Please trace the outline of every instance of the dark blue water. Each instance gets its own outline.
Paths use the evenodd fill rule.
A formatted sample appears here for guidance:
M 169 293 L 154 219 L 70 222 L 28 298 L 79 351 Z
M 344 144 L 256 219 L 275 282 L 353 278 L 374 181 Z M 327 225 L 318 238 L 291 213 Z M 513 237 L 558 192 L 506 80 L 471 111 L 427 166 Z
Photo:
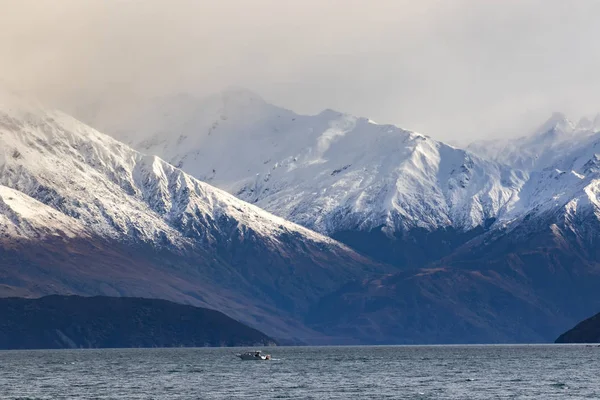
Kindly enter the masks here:
M 220 399 L 243 398 L 288 399 L 600 399 L 600 348 L 581 346 L 441 346 L 437 347 L 326 347 L 268 348 L 275 360 L 265 362 L 241 361 L 235 358 L 231 349 L 149 349 L 50 351 L 18 351 L 0 352 L 0 399 Z

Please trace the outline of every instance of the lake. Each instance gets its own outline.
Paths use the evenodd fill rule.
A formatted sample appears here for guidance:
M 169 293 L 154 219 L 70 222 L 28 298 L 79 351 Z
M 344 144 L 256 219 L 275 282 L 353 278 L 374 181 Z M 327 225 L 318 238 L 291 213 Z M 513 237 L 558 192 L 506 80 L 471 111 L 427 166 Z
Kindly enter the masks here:
M 473 346 L 277 347 L 262 350 L 272 354 L 273 361 L 241 361 L 232 354 L 246 349 L 211 348 L 203 349 L 122 349 L 98 350 L 0 351 L 0 399 L 229 399 L 234 398 L 305 399 L 600 399 L 600 347 L 578 345 L 533 345 L 528 346 Z

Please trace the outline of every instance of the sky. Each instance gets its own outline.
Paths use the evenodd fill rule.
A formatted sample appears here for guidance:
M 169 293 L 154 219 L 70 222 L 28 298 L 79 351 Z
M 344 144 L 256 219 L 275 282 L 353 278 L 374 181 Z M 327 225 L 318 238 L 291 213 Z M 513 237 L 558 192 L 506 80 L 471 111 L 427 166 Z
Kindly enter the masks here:
M 454 143 L 486 138 L 523 135 L 533 130 L 557 110 L 575 119 L 600 112 L 600 1 L 586 0 L 156 0 L 0 0 L 0 84 L 41 98 L 44 102 L 76 113 L 110 107 L 123 110 L 146 99 L 184 92 L 204 96 L 232 86 L 250 88 L 268 101 L 301 113 L 316 114 L 327 107 L 384 123 L 391 123 Z

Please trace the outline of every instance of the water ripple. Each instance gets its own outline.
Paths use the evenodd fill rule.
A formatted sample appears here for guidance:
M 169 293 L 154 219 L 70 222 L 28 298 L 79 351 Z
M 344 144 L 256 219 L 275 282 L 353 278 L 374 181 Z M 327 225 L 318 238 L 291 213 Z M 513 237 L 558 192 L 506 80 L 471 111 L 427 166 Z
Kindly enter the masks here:
M 582 346 L 401 346 L 397 347 L 321 347 L 273 348 L 271 352 L 278 361 L 264 362 L 243 362 L 236 359 L 229 349 L 153 349 L 46 351 L 18 351 L 0 352 L 0 400 L 47 400 L 52 399 L 143 400 L 156 399 L 167 400 L 253 398 L 334 400 L 342 399 L 558 399 L 600 398 L 600 381 L 597 377 L 600 361 L 598 349 Z

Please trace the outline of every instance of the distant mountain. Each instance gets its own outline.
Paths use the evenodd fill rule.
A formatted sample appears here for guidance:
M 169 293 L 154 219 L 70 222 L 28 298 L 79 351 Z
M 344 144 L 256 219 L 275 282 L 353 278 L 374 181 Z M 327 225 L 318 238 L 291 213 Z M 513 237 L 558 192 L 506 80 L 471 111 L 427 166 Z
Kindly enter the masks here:
M 54 295 L 36 299 L 10 298 L 0 298 L 0 349 L 104 348 L 147 347 L 257 346 L 275 345 L 275 341 L 267 336 L 232 319 L 217 311 L 169 302 L 163 300 L 135 298 L 60 296 Z
M 568 161 L 568 154 L 584 149 L 591 144 L 600 140 L 600 113 L 593 119 L 583 118 L 576 123 L 567 118 L 564 114 L 556 112 L 531 134 L 515 139 L 505 139 L 477 141 L 469 145 L 467 149 L 485 158 L 493 160 L 520 170 L 529 171 L 537 171 L 548 168 L 561 161 Z
M 597 314 L 581 322 L 571 329 L 561 335 L 556 339 L 555 343 L 600 343 L 600 314 Z
M 565 220 L 562 214 L 545 211 L 537 215 L 530 214 L 525 221 L 519 221 L 501 231 L 490 232 L 463 245 L 451 255 L 418 270 L 409 270 L 357 283 L 349 283 L 339 290 L 324 297 L 309 313 L 307 324 L 316 329 L 326 325 L 330 333 L 371 337 L 372 342 L 383 343 L 536 343 L 552 342 L 563 331 L 600 308 L 600 224 L 595 216 L 578 213 L 574 218 Z
M 449 254 L 429 264 L 420 271 L 407 271 L 357 284 L 352 283 L 323 299 L 314 309 L 309 320 L 317 328 L 324 322 L 328 309 L 344 309 L 333 318 L 326 319 L 328 328 L 339 333 L 369 335 L 383 342 L 412 342 L 414 330 L 421 332 L 417 342 L 437 343 L 443 340 L 463 343 L 484 342 L 551 342 L 569 326 L 600 308 L 600 138 L 597 134 L 580 132 L 580 140 L 563 146 L 550 146 L 547 151 L 538 153 L 545 161 L 522 173 L 527 179 L 518 192 L 512 205 L 491 228 L 461 245 Z M 537 134 L 543 136 L 556 131 L 556 125 L 546 133 L 541 128 Z
M 481 233 L 510 210 L 527 177 L 520 172 L 416 133 L 330 110 L 314 116 L 303 116 L 269 104 L 253 93 L 242 90 L 229 90 L 203 100 L 183 95 L 160 99 L 115 126 L 99 124 L 115 136 L 127 140 L 140 151 L 158 155 L 199 179 L 206 181 L 279 216 L 342 241 L 375 258 L 401 266 L 418 266 L 447 254 L 464 242 Z
M 322 340 L 327 333 L 311 331 L 302 324 L 303 315 L 319 298 L 347 282 L 387 269 L 357 254 L 336 241 L 284 220 L 195 179 L 157 157 L 144 155 L 60 112 L 48 110 L 5 94 L 0 101 L 0 296 L 53 294 L 118 295 L 163 298 L 217 309 L 243 322 L 262 329 L 274 337 L 305 341 Z

